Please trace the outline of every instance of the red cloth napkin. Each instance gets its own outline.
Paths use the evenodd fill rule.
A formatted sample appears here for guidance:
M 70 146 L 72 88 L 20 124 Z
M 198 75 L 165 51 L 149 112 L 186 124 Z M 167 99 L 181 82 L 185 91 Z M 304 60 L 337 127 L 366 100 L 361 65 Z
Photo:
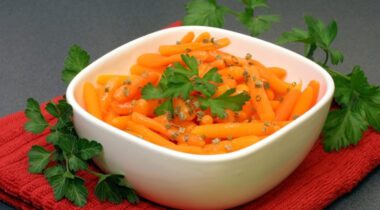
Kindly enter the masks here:
M 285 180 L 278 186 L 263 196 L 241 207 L 249 209 L 320 209 L 326 206 L 339 197 L 348 192 L 354 187 L 370 172 L 380 164 L 380 134 L 370 129 L 364 134 L 363 138 L 358 145 L 333 153 L 325 153 L 319 139 L 312 150 L 300 166 Z M 0 199 L 16 208 L 27 209 L 41 208 L 58 210 L 65 209 L 158 209 L 163 207 L 143 199 L 138 205 L 131 205 L 127 202 L 117 205 L 106 202 L 99 202 L 93 194 L 96 183 L 96 178 L 89 174 L 81 174 L 90 190 L 88 201 L 85 207 L 79 208 L 74 206 L 65 199 L 58 202 L 54 200 L 53 192 L 43 175 L 29 174 L 27 154 L 32 145 L 36 145 L 47 146 L 45 139 L 48 134 L 47 131 L 39 135 L 35 135 L 25 131 L 23 127 L 27 119 L 22 111 L 0 118 Z M 168 27 L 178 26 L 182 23 L 178 21 Z M 52 117 L 43 112 L 47 119 L 51 121 Z

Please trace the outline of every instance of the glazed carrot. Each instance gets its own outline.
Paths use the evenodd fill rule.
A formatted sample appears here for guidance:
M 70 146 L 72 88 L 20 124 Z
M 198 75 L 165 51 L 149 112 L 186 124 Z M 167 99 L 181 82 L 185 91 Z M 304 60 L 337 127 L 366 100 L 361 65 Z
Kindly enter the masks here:
M 210 154 L 208 155 L 215 154 L 220 154 L 227 153 L 225 146 L 225 143 L 218 142 L 220 143 L 212 143 L 205 145 L 203 149 L 205 154 Z
M 110 111 L 106 113 L 103 119 L 104 119 L 104 121 L 110 124 L 112 124 L 112 120 L 117 117 L 118 117 L 120 116 L 116 113 L 112 111 Z
M 167 56 L 177 54 L 183 53 L 190 52 L 194 50 L 213 50 L 221 48 L 226 46 L 230 44 L 230 40 L 226 38 L 222 38 L 212 43 L 200 43 L 198 42 L 181 44 L 177 45 L 162 45 L 159 47 L 159 51 L 161 55 Z
M 102 96 L 100 98 L 100 103 L 101 111 L 104 113 L 108 110 L 112 100 L 112 97 L 117 88 L 118 88 L 122 85 L 123 81 L 123 78 L 119 77 L 113 77 L 107 81 L 104 87 L 104 92 Z
M 318 81 L 314 80 L 310 81 L 309 85 L 307 86 L 309 86 L 313 89 L 313 93 L 312 106 L 316 104 L 319 94 L 319 90 L 320 86 Z
M 308 86 L 302 93 L 298 99 L 291 113 L 291 119 L 295 119 L 306 112 L 308 110 L 309 110 L 312 105 L 313 101 L 313 91 L 314 91 L 312 87 Z
M 133 110 L 133 104 L 132 106 L 131 102 L 123 102 L 121 103 L 116 101 L 112 101 L 110 105 L 111 110 L 116 113 L 120 115 L 129 115 Z
M 138 124 L 132 121 L 127 121 L 126 124 L 127 130 L 137 133 L 142 136 L 142 138 L 155 144 L 169 148 L 174 148 L 176 145 L 167 139 L 166 139 L 160 135 L 154 132 L 145 126 L 140 124 Z
M 176 150 L 182 152 L 194 154 L 205 154 L 204 150 L 200 147 L 194 146 L 183 144 L 181 145 L 177 145 L 173 148 Z
M 152 72 L 150 71 L 161 73 L 166 69 L 162 68 L 152 68 L 144 66 L 138 64 L 134 64 L 130 69 L 131 74 L 136 75 L 141 75 L 146 72 Z
M 247 92 L 248 94 L 249 90 L 249 87 L 245 84 L 240 84 L 236 86 L 236 93 L 238 94 L 243 92 Z
M 265 69 L 266 68 L 265 65 L 264 65 L 260 62 L 254 59 L 250 59 L 249 62 L 250 63 L 251 63 L 255 66 L 261 69 Z
M 137 112 L 133 112 L 131 115 L 131 119 L 135 122 L 139 124 L 143 125 L 152 130 L 160 133 L 166 136 L 169 136 L 169 134 L 165 126 L 158 122 L 144 115 Z
M 287 74 L 285 70 L 285 69 L 278 67 L 269 67 L 268 66 L 267 71 L 270 72 L 278 77 L 278 78 L 283 79 L 285 78 Z
M 214 68 L 214 67 L 219 69 L 223 69 L 227 66 L 225 66 L 225 62 L 223 60 L 219 59 L 216 59 L 218 60 L 214 60 L 213 62 L 208 63 L 208 65 L 210 68 Z
M 233 139 L 232 139 L 230 144 L 231 146 L 232 151 L 240 150 L 241 149 L 256 143 L 261 140 L 261 138 L 257 136 L 251 135 L 249 136 L 245 136 Z
M 280 102 L 280 101 L 275 100 L 271 100 L 270 103 L 273 109 L 273 110 L 277 110 L 278 106 L 279 108 Z
M 137 63 L 142 66 L 145 66 L 151 68 L 161 68 L 166 66 L 174 62 L 178 62 L 182 61 L 180 54 L 176 53 L 174 55 L 168 56 L 164 56 L 159 54 L 153 53 L 145 53 L 147 54 L 140 55 L 137 60 Z
M 289 89 L 290 88 L 288 84 L 280 79 L 274 74 L 268 71 L 264 70 L 259 70 L 260 74 L 270 85 L 271 89 L 277 93 L 281 94 L 285 94 Z
M 183 121 L 188 120 L 193 120 L 196 116 L 196 115 L 192 110 L 191 105 L 180 98 L 178 98 L 173 100 L 173 104 L 175 115 L 175 120 Z
M 204 32 L 200 34 L 199 34 L 195 40 L 195 42 L 205 42 L 210 40 L 211 36 L 209 32 Z
M 291 89 L 285 96 L 283 100 L 280 104 L 276 111 L 276 113 L 275 120 L 278 121 L 288 120 L 295 105 L 301 93 L 300 92 L 298 89 Z
M 237 84 L 236 80 L 232 78 L 224 76 L 222 76 L 222 78 L 223 84 L 224 84 L 231 88 L 235 88 Z
M 255 135 L 260 136 L 267 135 L 273 132 L 273 128 L 272 127 L 260 122 L 255 122 L 253 123 L 225 123 L 205 125 L 196 126 L 191 132 L 191 133 L 206 137 L 207 138 L 225 138 L 232 137 L 232 138 L 250 135 Z
M 91 83 L 87 82 L 84 84 L 83 91 L 84 104 L 87 111 L 94 116 L 100 119 L 102 118 L 102 112 L 101 114 L 100 104 L 96 89 L 94 87 Z
M 212 124 L 213 123 L 213 119 L 210 115 L 206 115 L 202 117 L 200 123 L 202 125 Z
M 275 96 L 274 92 L 270 89 L 266 89 L 265 91 L 267 95 L 269 100 L 273 100 Z
M 141 92 L 141 90 L 146 84 L 150 83 L 154 84 L 159 80 L 160 74 L 156 72 L 148 72 L 138 77 L 136 75 L 136 78 L 128 83 L 118 88 L 113 95 L 113 98 L 117 100 L 119 102 L 126 102 L 138 97 Z
M 257 113 L 262 121 L 271 121 L 275 118 L 275 114 L 271 106 L 267 95 L 264 89 L 264 85 L 263 81 L 259 79 L 259 75 L 257 69 L 254 67 L 249 67 L 248 70 L 250 77 L 247 82 L 247 84 L 250 90 L 251 100 L 254 107 L 257 111 Z
M 243 68 L 239 66 L 231 66 L 225 69 L 223 69 L 223 70 L 227 71 L 227 74 L 234 79 L 240 82 L 244 81 L 244 70 L 245 72 L 244 68 Z
M 191 32 L 186 33 L 182 38 L 180 41 L 181 44 L 185 43 L 189 43 L 192 42 L 195 36 L 194 32 L 189 31 Z
M 201 147 L 205 145 L 205 141 L 204 140 L 201 136 L 192 134 L 180 134 L 176 139 L 176 140 L 178 143 L 179 144 L 187 144 L 193 146 Z
M 149 113 L 151 111 L 148 103 L 147 100 L 141 98 L 139 99 L 135 101 L 134 100 L 133 107 L 133 112 L 135 112 L 145 115 L 146 117 Z
M 97 83 L 100 85 L 105 85 L 107 82 L 108 81 L 114 78 L 118 78 L 122 81 L 124 81 L 128 79 L 131 80 L 133 80 L 134 75 L 117 75 L 109 74 L 105 74 L 103 75 L 99 75 L 97 78 Z
M 127 122 L 131 121 L 131 117 L 129 116 L 119 116 L 121 117 L 116 117 L 111 120 L 110 124 L 120 129 L 124 130 L 127 126 Z

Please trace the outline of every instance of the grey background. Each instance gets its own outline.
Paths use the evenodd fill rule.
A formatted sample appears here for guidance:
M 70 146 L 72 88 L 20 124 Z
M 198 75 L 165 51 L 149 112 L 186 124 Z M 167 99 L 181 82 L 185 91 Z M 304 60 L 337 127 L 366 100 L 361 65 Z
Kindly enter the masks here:
M 118 46 L 143 35 L 158 30 L 177 19 L 181 19 L 184 15 L 184 6 L 185 0 L 88 0 L 84 1 L 70 0 L 58 1 L 46 0 L 30 1 L 0 0 L 0 97 L 0 117 L 24 108 L 26 98 L 33 97 L 40 101 L 44 101 L 65 92 L 65 86 L 60 80 L 60 74 L 68 48 L 75 42 L 88 51 L 93 61 Z M 350 71 L 355 64 L 360 64 L 367 74 L 371 82 L 380 84 L 379 64 L 380 52 L 380 44 L 379 40 L 380 32 L 380 2 L 373 0 L 358 1 L 348 0 L 337 0 L 333 1 L 325 0 L 314 1 L 296 0 L 285 0 L 281 1 L 269 1 L 271 8 L 271 13 L 281 15 L 282 19 L 274 28 L 260 38 L 273 42 L 283 32 L 289 30 L 293 27 L 304 27 L 303 16 L 309 14 L 327 21 L 334 19 L 338 22 L 339 32 L 334 46 L 345 53 L 345 62 L 338 69 L 344 72 Z M 378 167 L 350 193 L 334 202 L 328 209 L 378 209 L 380 205 L 380 170 Z M 245 33 L 248 32 L 231 17 L 226 20 L 226 28 Z M 236 9 L 242 9 L 238 1 L 229 1 L 225 0 L 220 2 Z M 288 45 L 286 47 L 302 53 L 302 45 Z M 11 207 L 0 203 L 0 209 L 11 209 Z M 265 13 L 265 9 L 258 12 Z

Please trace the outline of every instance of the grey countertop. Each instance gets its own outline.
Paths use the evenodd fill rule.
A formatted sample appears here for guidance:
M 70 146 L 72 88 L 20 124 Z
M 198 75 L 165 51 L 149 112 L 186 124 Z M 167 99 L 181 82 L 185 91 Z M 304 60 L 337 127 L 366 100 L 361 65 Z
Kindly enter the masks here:
M 84 0 L 80 1 L 74 0 L 57 1 L 45 0 L 33 1 L 23 0 L 1 0 L 0 8 L 0 94 L 3 98 L 0 102 L 0 117 L 16 111 L 24 109 L 26 97 L 34 97 L 40 101 L 44 101 L 65 92 L 65 87 L 60 78 L 61 69 L 68 49 L 73 43 L 77 43 L 89 52 L 93 60 L 115 48 L 129 41 L 141 36 L 160 29 L 170 23 L 183 17 L 185 0 Z M 367 74 L 370 82 L 380 84 L 379 64 L 380 54 L 380 23 L 380 5 L 378 1 L 372 0 L 355 1 L 351 0 L 323 0 L 315 1 L 293 0 L 269 1 L 272 13 L 281 15 L 282 21 L 275 25 L 272 30 L 262 36 L 263 40 L 274 41 L 283 32 L 289 30 L 293 27 L 304 27 L 303 15 L 312 15 L 327 21 L 334 19 L 338 22 L 339 31 L 334 47 L 344 52 L 345 56 L 344 64 L 340 66 L 339 70 L 346 72 L 350 71 L 355 64 L 360 64 Z M 380 203 L 380 169 L 378 168 L 369 175 L 351 192 L 331 204 L 328 209 L 379 209 Z M 225 28 L 241 32 L 247 33 L 242 27 L 231 18 L 227 18 Z M 240 8 L 240 3 L 233 1 L 219 1 L 233 8 Z M 286 47 L 302 53 L 302 47 L 297 45 L 290 45 Z M 13 208 L 0 202 L 0 209 L 11 209 Z

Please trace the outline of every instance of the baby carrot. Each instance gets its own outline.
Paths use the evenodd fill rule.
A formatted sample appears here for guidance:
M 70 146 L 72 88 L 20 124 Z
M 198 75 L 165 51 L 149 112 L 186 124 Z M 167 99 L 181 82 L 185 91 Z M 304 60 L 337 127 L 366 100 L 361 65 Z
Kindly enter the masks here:
M 261 76 L 270 84 L 271 89 L 272 89 L 277 93 L 281 94 L 285 94 L 289 89 L 290 88 L 288 84 L 280 79 L 274 74 L 273 73 L 266 70 L 260 69 L 259 71 Z
M 205 154 L 204 150 L 200 147 L 194 146 L 183 144 L 179 145 L 175 145 L 177 146 L 173 147 L 175 150 L 187 153 L 196 154 Z
M 151 130 L 145 126 L 140 124 L 138 124 L 132 121 L 127 121 L 126 124 L 127 130 L 137 133 L 142 136 L 142 138 L 155 144 L 169 148 L 172 148 L 176 146 L 176 145 L 167 139 L 156 133 Z
M 293 89 L 291 89 L 285 96 L 283 100 L 280 104 L 276 111 L 275 121 L 281 121 L 288 120 L 291 114 L 292 110 L 296 103 L 301 93 L 299 92 L 301 91 L 295 88 Z
M 262 121 L 271 121 L 275 118 L 275 114 L 271 106 L 267 95 L 264 89 L 264 84 L 262 80 L 260 80 L 258 72 L 256 68 L 257 67 L 251 67 L 248 69 L 250 77 L 247 82 L 248 86 L 250 90 L 251 100 L 254 107 L 257 111 L 257 113 Z
M 124 129 L 123 130 L 127 127 L 127 122 L 131 121 L 131 117 L 129 116 L 119 116 L 121 117 L 116 117 L 111 120 L 110 124 L 120 129 Z
M 204 125 L 197 126 L 190 132 L 208 138 L 229 138 L 229 137 L 233 138 L 250 135 L 255 135 L 260 136 L 267 135 L 273 132 L 273 128 L 265 123 L 257 122 L 251 123 L 224 123 Z
M 257 136 L 251 135 L 249 136 L 245 136 L 237 138 L 231 140 L 231 147 L 232 151 L 240 150 L 241 149 L 251 145 L 255 143 L 256 143 L 262 139 Z
M 97 83 L 100 85 L 105 85 L 107 82 L 108 81 L 114 78 L 118 78 L 122 81 L 129 80 L 133 80 L 134 75 L 119 75 L 107 74 L 103 74 L 105 75 L 101 75 L 97 77 Z
M 100 104 L 96 89 L 94 87 L 91 83 L 87 82 L 84 84 L 83 91 L 84 104 L 87 111 L 94 116 L 100 119 L 102 119 L 102 115 L 100 107 Z
M 100 102 L 101 110 L 104 114 L 108 109 L 112 100 L 112 97 L 115 91 L 115 90 L 121 86 L 123 82 L 122 78 L 118 77 L 114 77 L 107 81 L 104 87 L 104 92 L 102 96 L 100 98 Z
M 195 42 L 206 42 L 210 40 L 211 36 L 209 32 L 204 32 L 200 34 L 199 34 L 195 40 Z
M 191 32 L 186 33 L 182 38 L 180 41 L 181 44 L 185 43 L 189 43 L 192 42 L 195 36 L 194 32 L 189 31 Z
M 131 115 L 131 119 L 135 122 L 145 126 L 148 128 L 160 133 L 166 136 L 169 136 L 168 132 L 164 125 L 144 115 L 137 112 L 133 112 Z
M 284 79 L 287 74 L 285 70 L 283 68 L 277 67 L 269 67 L 268 66 L 267 71 L 270 72 L 278 77 L 278 78 L 283 79 Z
M 142 66 L 145 66 L 151 68 L 161 68 L 166 66 L 174 62 L 178 62 L 182 61 L 180 54 L 176 54 L 169 56 L 165 56 L 155 53 L 145 53 L 147 54 L 140 55 L 137 60 L 137 63 Z
M 141 75 L 146 72 L 150 72 L 151 71 L 161 73 L 166 69 L 162 68 L 152 68 L 144 66 L 138 64 L 134 64 L 130 69 L 131 74 L 136 75 Z
M 308 86 L 302 93 L 298 99 L 291 113 L 291 119 L 295 119 L 307 111 L 312 106 L 313 98 L 313 91 L 312 87 Z
M 314 80 L 310 81 L 310 82 L 308 86 L 310 86 L 313 90 L 313 94 L 312 105 L 315 105 L 317 101 L 319 94 L 319 90 L 320 86 L 318 81 Z

